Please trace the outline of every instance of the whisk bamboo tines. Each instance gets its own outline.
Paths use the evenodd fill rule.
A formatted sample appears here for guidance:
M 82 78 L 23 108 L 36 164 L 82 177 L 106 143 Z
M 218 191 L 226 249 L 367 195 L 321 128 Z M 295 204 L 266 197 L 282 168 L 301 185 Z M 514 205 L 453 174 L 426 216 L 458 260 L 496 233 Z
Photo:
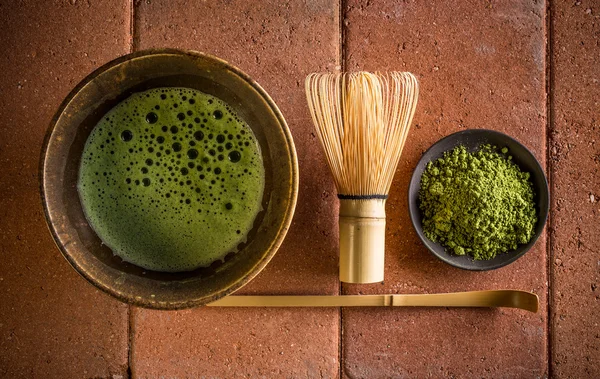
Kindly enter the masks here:
M 385 212 L 385 203 L 411 124 L 418 98 L 418 84 L 416 78 L 407 72 L 374 73 L 359 72 L 355 73 L 311 73 L 306 79 L 306 92 L 309 108 L 336 185 L 340 202 L 340 281 L 358 283 L 378 282 L 384 280 Z

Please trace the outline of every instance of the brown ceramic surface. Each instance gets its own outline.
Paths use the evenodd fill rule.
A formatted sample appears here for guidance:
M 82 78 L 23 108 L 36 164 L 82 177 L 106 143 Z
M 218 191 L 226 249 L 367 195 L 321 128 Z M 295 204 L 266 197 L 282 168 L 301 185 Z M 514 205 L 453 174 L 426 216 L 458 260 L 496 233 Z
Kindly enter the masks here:
M 198 52 L 164 49 L 144 51 L 128 55 L 111 62 L 95 71 L 76 87 L 62 104 L 52 123 L 42 152 L 41 177 L 42 197 L 50 229 L 57 244 L 71 265 L 88 280 L 100 289 L 128 303 L 151 308 L 176 309 L 202 305 L 235 291 L 254 277 L 268 262 L 276 252 L 286 233 L 294 211 L 298 186 L 296 157 L 293 142 L 285 121 L 274 103 L 261 87 L 240 71 L 219 59 Z M 234 108 L 253 130 L 260 144 L 265 168 L 265 189 L 263 199 L 263 210 L 258 216 L 246 242 L 240 251 L 222 264 L 216 264 L 190 272 L 174 273 L 153 272 L 123 261 L 104 245 L 88 224 L 79 201 L 76 184 L 83 147 L 93 128 L 106 112 L 132 93 L 165 86 L 194 88 L 218 97 Z

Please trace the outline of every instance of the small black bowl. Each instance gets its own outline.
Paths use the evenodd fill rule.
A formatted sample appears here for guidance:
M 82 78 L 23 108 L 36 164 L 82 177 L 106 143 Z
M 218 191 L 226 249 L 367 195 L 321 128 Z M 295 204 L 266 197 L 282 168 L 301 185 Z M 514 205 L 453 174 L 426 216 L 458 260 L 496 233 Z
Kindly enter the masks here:
M 410 218 L 418 235 L 425 245 L 436 257 L 453 266 L 467 270 L 480 271 L 496 269 L 510 264 L 526 253 L 533 245 L 542 232 L 547 218 L 549 207 L 549 191 L 544 171 L 532 153 L 520 143 L 507 135 L 493 130 L 474 129 L 455 133 L 444 138 L 433 145 L 425 152 L 415 168 L 409 185 L 408 198 Z M 422 226 L 422 216 L 419 206 L 419 194 L 421 177 L 426 168 L 427 163 L 442 157 L 444 153 L 462 145 L 470 152 L 477 151 L 483 144 L 488 144 L 501 148 L 505 147 L 509 149 L 509 153 L 522 171 L 530 173 L 533 186 L 538 221 L 535 227 L 535 233 L 532 239 L 526 244 L 520 245 L 515 249 L 499 255 L 490 260 L 478 261 L 467 255 L 463 256 L 457 256 L 447 252 L 441 244 L 432 242 L 424 234 Z

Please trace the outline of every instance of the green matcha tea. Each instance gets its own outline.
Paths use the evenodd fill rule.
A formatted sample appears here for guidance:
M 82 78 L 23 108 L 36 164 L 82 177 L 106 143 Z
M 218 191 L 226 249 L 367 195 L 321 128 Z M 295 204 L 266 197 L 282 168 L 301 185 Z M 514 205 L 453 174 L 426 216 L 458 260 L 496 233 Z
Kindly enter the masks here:
M 476 260 L 488 260 L 506 252 L 517 249 L 519 244 L 526 244 L 534 237 L 537 220 L 533 187 L 529 173 L 523 172 L 512 160 L 506 147 L 498 151 L 490 145 L 483 145 L 476 152 L 470 153 L 463 145 L 444 153 L 442 158 L 429 162 L 421 178 L 420 208 L 423 213 L 422 223 L 424 234 L 432 241 L 439 242 L 456 255 L 470 255 Z
M 91 226 L 103 242 L 124 260 L 150 270 L 169 272 L 188 271 L 207 266 L 236 250 L 237 246 L 245 241 L 260 210 L 264 187 L 264 168 L 258 143 L 250 128 L 228 105 L 216 97 L 189 88 L 158 88 L 144 92 L 135 93 L 108 112 L 91 132 L 84 148 L 79 174 L 78 191 L 85 214 Z

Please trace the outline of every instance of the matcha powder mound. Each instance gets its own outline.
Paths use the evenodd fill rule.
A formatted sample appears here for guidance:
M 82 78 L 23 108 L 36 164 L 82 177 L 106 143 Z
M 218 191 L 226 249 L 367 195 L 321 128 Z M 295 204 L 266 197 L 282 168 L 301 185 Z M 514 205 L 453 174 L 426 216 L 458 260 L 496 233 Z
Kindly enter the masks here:
M 441 243 L 451 252 L 457 255 L 469 254 L 476 260 L 489 260 L 497 255 L 517 248 L 517 244 L 525 244 L 531 240 L 537 220 L 532 185 L 529 179 L 530 174 L 522 172 L 507 154 L 508 150 L 504 147 L 499 154 L 490 145 L 484 145 L 476 153 L 470 153 L 462 146 L 445 153 L 443 157 L 435 161 L 429 162 L 421 179 L 420 208 L 423 213 L 422 221 L 424 233 L 430 240 Z

